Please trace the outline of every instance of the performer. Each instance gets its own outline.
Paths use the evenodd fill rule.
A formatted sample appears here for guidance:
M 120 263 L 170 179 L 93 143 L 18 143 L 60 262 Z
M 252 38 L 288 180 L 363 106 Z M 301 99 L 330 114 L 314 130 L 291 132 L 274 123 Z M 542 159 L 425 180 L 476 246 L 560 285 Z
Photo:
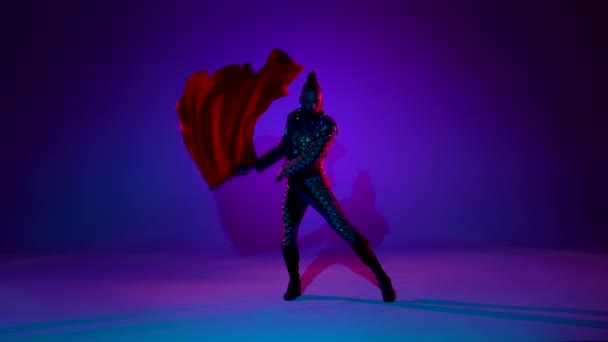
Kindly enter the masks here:
M 257 160 L 254 165 L 239 168 L 239 174 L 246 174 L 252 167 L 260 172 L 286 157 L 286 162 L 280 169 L 277 181 L 287 178 L 287 188 L 282 210 L 284 226 L 282 241 L 282 252 L 290 280 L 284 296 L 284 300 L 293 300 L 302 294 L 299 270 L 300 256 L 297 241 L 298 230 L 304 215 L 309 205 L 319 212 L 329 224 L 342 238 L 348 242 L 361 261 L 370 268 L 378 281 L 378 286 L 382 293 L 383 302 L 392 302 L 397 298 L 390 279 L 383 269 L 367 240 L 348 220 L 331 190 L 323 168 L 324 160 L 338 131 L 336 122 L 324 112 L 322 92 L 315 73 L 311 71 L 301 92 L 300 101 L 301 107 L 288 114 L 285 130 L 280 143 Z

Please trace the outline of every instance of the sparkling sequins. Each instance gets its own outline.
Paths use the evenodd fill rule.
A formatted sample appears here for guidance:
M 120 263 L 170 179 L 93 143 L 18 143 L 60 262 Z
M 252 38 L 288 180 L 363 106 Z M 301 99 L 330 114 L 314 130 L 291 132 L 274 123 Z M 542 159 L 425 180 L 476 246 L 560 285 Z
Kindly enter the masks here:
M 328 223 L 330 227 L 347 241 L 352 242 L 357 238 L 358 234 L 357 230 L 350 224 L 342 210 L 339 203 L 333 194 L 325 178 L 321 176 L 312 176 L 295 182 L 287 191 L 283 207 L 284 230 L 283 239 L 283 246 L 289 246 L 296 243 L 298 229 L 308 205 L 312 206 Z
M 282 246 L 292 246 L 296 244 L 297 240 L 297 232 L 309 204 L 297 193 L 297 186 L 293 186 L 288 183 L 287 191 L 286 191 L 282 209 L 282 215 L 284 226 L 282 241 Z
M 286 163 L 285 170 L 285 177 L 291 177 L 306 169 L 314 168 L 316 166 L 320 169 L 330 147 L 333 142 L 337 128 L 335 122 L 329 116 L 321 115 L 313 121 L 307 122 L 305 124 L 295 128 L 292 137 L 292 158 Z M 314 126 L 314 129 L 310 130 L 308 125 Z
M 289 179 L 282 210 L 284 225 L 282 241 L 283 246 L 291 246 L 296 244 L 298 230 L 308 206 L 312 206 L 328 223 L 331 227 L 347 241 L 352 242 L 357 238 L 358 232 L 347 220 L 338 202 L 331 191 L 322 166 L 326 156 L 338 131 L 337 126 L 332 118 L 324 114 L 313 117 L 305 117 L 299 109 L 288 115 L 288 126 L 284 137 L 288 162 L 284 165 L 285 175 Z M 317 170 L 314 176 L 309 175 L 307 170 Z

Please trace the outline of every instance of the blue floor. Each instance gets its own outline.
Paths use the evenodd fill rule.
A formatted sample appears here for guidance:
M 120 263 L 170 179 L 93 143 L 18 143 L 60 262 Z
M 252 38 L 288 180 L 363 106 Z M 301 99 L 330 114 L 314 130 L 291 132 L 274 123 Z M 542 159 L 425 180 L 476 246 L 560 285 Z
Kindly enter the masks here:
M 608 254 L 534 249 L 497 249 L 481 251 L 412 251 L 405 253 L 378 253 L 398 292 L 396 303 L 383 303 L 378 289 L 373 286 L 371 274 L 348 253 L 337 255 L 302 255 L 302 269 L 305 294 L 294 302 L 284 302 L 281 298 L 287 279 L 279 254 L 242 258 L 213 259 L 183 254 L 71 254 L 42 257 L 17 258 L 0 263 L 0 341 L 343 341 L 529 341 L 608 340 Z

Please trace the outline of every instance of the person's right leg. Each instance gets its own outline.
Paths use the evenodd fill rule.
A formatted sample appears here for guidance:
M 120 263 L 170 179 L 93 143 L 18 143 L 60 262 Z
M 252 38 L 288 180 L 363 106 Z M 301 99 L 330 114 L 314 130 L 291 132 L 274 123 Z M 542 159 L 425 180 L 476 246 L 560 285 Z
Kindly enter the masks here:
M 294 187 L 288 184 L 288 186 L 283 204 L 282 212 L 284 228 L 282 242 L 282 253 L 289 275 L 289 282 L 287 290 L 283 296 L 285 300 L 293 300 L 301 295 L 301 282 L 299 272 L 299 263 L 300 259 L 299 250 L 297 244 L 297 240 L 298 230 L 308 205 L 303 199 L 299 197 Z

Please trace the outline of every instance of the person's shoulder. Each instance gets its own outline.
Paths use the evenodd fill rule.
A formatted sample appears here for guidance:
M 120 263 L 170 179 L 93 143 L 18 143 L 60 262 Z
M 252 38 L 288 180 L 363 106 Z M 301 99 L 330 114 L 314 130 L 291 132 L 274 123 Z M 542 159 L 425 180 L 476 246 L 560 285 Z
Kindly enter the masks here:
M 337 134 L 338 132 L 338 126 L 335 120 L 331 116 L 324 112 L 323 113 L 319 115 L 318 122 L 318 126 L 322 132 L 333 132 L 333 134 Z
M 336 127 L 337 127 L 337 123 L 336 123 L 335 119 L 325 112 L 324 112 L 319 115 L 319 124 L 322 126 L 331 128 Z

